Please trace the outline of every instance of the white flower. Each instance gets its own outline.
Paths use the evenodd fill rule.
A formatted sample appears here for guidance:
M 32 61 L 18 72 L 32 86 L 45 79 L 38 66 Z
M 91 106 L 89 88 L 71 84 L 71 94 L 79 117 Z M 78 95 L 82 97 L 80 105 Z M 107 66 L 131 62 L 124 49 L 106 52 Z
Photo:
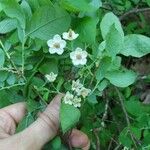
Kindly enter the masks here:
M 76 96 L 75 96 L 73 100 L 73 106 L 76 107 L 81 107 L 81 98 L 80 98 Z
M 52 71 L 50 74 L 46 74 L 45 76 L 48 81 L 50 82 L 54 82 L 56 80 L 57 74 L 54 74 Z
M 68 32 L 64 32 L 63 35 L 63 39 L 72 41 L 72 40 L 76 39 L 79 35 L 80 34 L 76 34 L 71 28 Z
M 125 147 L 124 146 L 123 150 L 129 150 L 129 148 Z
M 75 81 L 73 79 L 72 84 L 72 89 L 73 91 L 77 91 L 83 87 L 84 86 L 80 83 L 79 79 Z
M 76 50 L 70 53 L 70 57 L 72 60 L 72 61 L 75 66 L 80 65 L 85 65 L 87 61 L 87 57 L 86 59 L 88 53 L 84 50 L 84 51 L 80 48 L 76 48 Z
M 54 38 L 47 41 L 47 45 L 49 46 L 49 51 L 51 54 L 58 53 L 56 54 L 61 55 L 64 51 L 65 46 L 66 48 L 66 41 L 61 39 L 61 36 L 57 34 L 53 37 Z
M 84 98 L 88 96 L 88 95 L 91 91 L 91 90 L 84 87 L 83 87 L 77 91 L 77 95 L 80 96 L 80 95 Z
M 73 100 L 74 96 L 69 92 L 67 92 L 64 97 L 64 103 L 67 104 L 72 105 L 73 104 Z

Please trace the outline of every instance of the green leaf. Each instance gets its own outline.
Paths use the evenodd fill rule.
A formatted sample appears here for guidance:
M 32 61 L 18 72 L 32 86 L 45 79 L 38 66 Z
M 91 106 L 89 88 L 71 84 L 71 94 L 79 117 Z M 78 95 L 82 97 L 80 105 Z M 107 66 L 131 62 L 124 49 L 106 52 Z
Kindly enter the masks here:
M 122 145 L 127 147 L 130 148 L 132 144 L 132 140 L 131 140 L 129 135 L 128 130 L 127 128 L 124 128 L 122 132 L 121 132 L 119 136 L 119 140 Z
M 10 100 L 10 96 L 7 92 L 3 90 L 4 91 L 0 91 L 0 108 L 2 108 L 11 104 Z
M 47 61 L 43 64 L 40 66 L 39 71 L 43 74 L 48 74 L 52 72 L 55 72 L 53 73 L 58 74 L 58 62 L 54 59 L 50 61 Z
M 112 25 L 114 24 L 116 29 L 117 29 L 121 36 L 124 37 L 124 33 L 120 22 L 117 16 L 116 17 L 113 13 L 109 12 L 111 13 L 107 13 L 103 18 L 100 24 L 100 25 L 101 32 L 103 39 L 105 39 Z
M 0 49 L 0 67 L 3 67 L 5 60 L 5 58 L 4 53 L 2 49 Z
M 32 81 L 32 85 L 36 86 L 37 87 L 42 87 L 44 85 L 44 81 L 40 78 L 38 77 L 33 77 Z
M 60 120 L 63 133 L 67 132 L 68 130 L 75 126 L 77 122 L 78 122 L 80 117 L 80 113 L 79 109 L 74 107 L 74 106 L 62 103 L 61 105 L 60 114 Z
M 6 71 L 0 71 L 0 82 L 4 82 L 7 78 L 8 76 L 8 72 Z
M 19 124 L 16 130 L 16 133 L 20 132 L 26 128 L 32 123 L 34 122 L 34 119 L 32 115 L 30 114 L 32 113 L 28 113 L 28 116 L 27 114 Z
M 40 103 L 31 99 L 28 99 L 27 104 L 27 108 L 28 112 L 32 113 L 33 112 L 37 110 L 39 110 L 40 106 Z
M 92 0 L 90 4 L 96 8 L 97 9 L 102 6 L 102 4 L 101 0 Z
M 130 135 L 128 130 L 130 130 L 128 128 L 124 128 L 122 132 L 121 132 L 119 136 L 119 140 L 123 146 L 125 146 L 129 148 L 130 148 L 133 143 L 133 142 Z M 140 140 L 141 134 L 141 129 L 134 127 L 131 126 L 130 128 L 132 133 L 136 139 Z
M 150 38 L 142 35 L 136 34 L 133 34 L 125 36 L 124 47 L 125 48 L 121 51 L 121 55 L 122 54 L 126 56 L 131 56 L 140 58 L 141 57 L 145 55 L 150 53 Z
M 61 148 L 61 138 L 59 137 L 57 137 L 55 138 L 51 141 L 52 146 L 51 144 L 53 150 L 60 150 Z
M 3 10 L 8 17 L 15 18 L 19 21 L 20 25 L 24 30 L 25 26 L 25 16 L 23 11 L 19 4 L 14 0 L 1 0 L 1 3 Z
M 134 71 L 127 70 L 125 71 L 118 71 L 108 72 L 105 77 L 110 81 L 110 83 L 118 87 L 126 87 L 134 83 L 136 79 L 137 76 L 136 73 L 132 72 Z
M 79 11 L 86 12 L 93 11 L 94 9 L 95 8 L 91 6 L 93 5 L 91 5 L 85 0 L 80 1 L 82 0 L 61 0 L 60 2 L 61 6 L 65 8 L 67 10 L 73 12 L 81 12 Z
M 99 81 L 104 78 L 105 75 L 107 71 L 111 64 L 111 58 L 109 57 L 105 57 L 101 60 L 100 65 L 96 72 L 96 79 Z
M 146 0 L 146 2 L 150 7 L 150 0 Z
M 88 96 L 87 100 L 89 104 L 94 105 L 98 103 L 96 96 L 97 95 L 91 94 L 93 95 Z
M 34 11 L 40 7 L 38 0 L 27 0 L 27 1 L 32 9 Z
M 31 19 L 32 15 L 32 11 L 30 7 L 30 6 L 27 1 L 22 1 L 21 6 L 25 14 L 26 19 L 29 21 Z
M 105 79 L 103 81 L 99 83 L 97 87 L 99 91 L 103 91 L 107 86 L 109 83 L 109 81 Z
M 100 58 L 103 56 L 102 54 L 105 49 L 106 45 L 106 41 L 104 41 L 100 43 L 97 50 L 95 50 L 93 54 L 94 54 L 95 57 Z
M 123 45 L 124 39 L 123 37 L 116 28 L 114 23 L 110 28 L 110 29 L 106 37 L 106 50 L 109 56 L 112 56 L 110 57 L 115 58 L 116 55 L 123 49 Z
M 14 74 L 10 74 L 6 81 L 8 81 L 6 82 L 10 85 L 12 85 L 16 82 L 16 78 Z
M 0 34 L 4 34 L 10 32 L 15 29 L 17 28 L 17 23 L 16 19 L 4 19 L 4 20 L 0 22 Z
M 95 43 L 96 33 L 96 26 L 98 22 L 98 18 L 94 18 L 86 17 L 87 18 L 80 19 L 78 23 L 78 25 L 76 29 L 78 33 L 80 33 L 79 39 L 81 40 L 79 41 L 85 42 L 90 44 Z
M 70 17 L 67 12 L 60 8 L 61 7 L 56 6 L 54 7 L 46 6 L 38 9 L 37 10 L 33 15 L 29 26 L 27 31 L 27 35 L 33 38 L 37 37 L 38 38 L 43 40 L 47 40 L 51 38 L 56 34 L 62 34 L 62 32 L 67 31 L 70 25 Z
M 117 70 L 120 68 L 121 62 L 121 58 L 119 56 L 115 57 L 117 58 L 113 60 L 109 57 L 107 56 L 105 57 L 104 57 L 101 59 L 99 67 L 96 72 L 96 79 L 99 81 L 103 79 L 108 71 L 112 71 Z
M 142 106 L 142 104 L 137 100 L 128 100 L 130 101 L 125 101 L 125 105 L 126 109 L 128 112 L 129 113 L 137 117 L 143 114 L 144 112 Z
M 38 2 L 40 6 L 47 6 L 51 5 L 52 7 L 53 3 L 49 0 L 38 0 Z M 32 0 L 32 1 L 33 1 L 34 0 Z M 36 1 L 37 1 L 37 0 L 36 0 Z

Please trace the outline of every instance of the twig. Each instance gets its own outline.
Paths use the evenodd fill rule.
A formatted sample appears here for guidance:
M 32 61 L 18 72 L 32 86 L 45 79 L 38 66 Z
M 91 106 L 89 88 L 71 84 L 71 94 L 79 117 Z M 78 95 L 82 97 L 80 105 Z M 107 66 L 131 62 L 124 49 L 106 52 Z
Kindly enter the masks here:
M 131 124 L 129 119 L 128 114 L 124 105 L 123 98 L 122 94 L 121 93 L 117 87 L 115 87 L 115 89 L 118 95 L 120 103 L 121 103 L 121 105 L 123 112 L 124 113 L 127 124 L 127 127 L 131 138 L 136 148 L 137 148 L 137 145 L 136 144 L 138 140 L 135 141 L 136 138 L 133 134 L 130 128 Z M 138 142 L 138 144 L 139 144 L 139 143 Z
M 107 11 L 112 11 L 112 8 L 109 8 L 102 6 L 101 5 L 100 9 L 109 10 Z
M 33 89 L 35 93 L 36 93 L 46 106 L 48 105 L 46 102 L 37 90 L 32 84 L 31 86 Z
M 6 56 L 10 62 L 13 67 L 14 67 L 16 71 L 18 71 L 18 74 L 20 74 L 17 68 L 13 61 L 11 60 L 10 56 L 4 46 L 2 42 L 1 41 L 0 39 L 0 44 Z
M 109 105 L 109 101 L 105 96 L 106 102 L 105 107 L 105 111 L 102 118 L 102 122 L 106 122 L 105 121 L 107 118 Z
M 4 68 L 0 68 L 0 71 L 5 71 L 10 72 L 15 74 L 19 74 L 18 73 L 14 68 L 8 68 L 2 67 Z
M 43 56 L 40 61 L 36 64 L 33 70 L 33 72 L 26 82 L 26 84 L 24 90 L 24 97 L 28 97 L 29 95 L 28 96 L 29 91 L 28 93 L 29 89 L 29 85 L 32 79 L 37 72 L 39 66 L 40 66 L 44 59 L 44 56 Z
M 110 143 L 109 141 L 108 149 L 106 150 L 111 150 L 111 145 L 112 147 L 113 140 L 111 139 Z
M 120 127 L 120 123 L 117 119 L 115 114 L 113 112 L 111 107 L 109 105 L 109 111 L 112 116 L 112 118 L 115 124 L 116 124 L 116 128 L 117 128 L 119 134 L 121 131 L 122 130 L 118 127 Z
M 70 140 L 71 137 L 70 137 L 72 133 L 72 129 L 71 129 L 68 131 L 63 135 L 60 133 L 60 137 L 61 135 L 62 140 L 64 143 L 64 144 L 68 146 L 69 150 L 73 150 Z
M 100 140 L 98 134 L 99 131 L 96 129 L 94 129 L 93 132 L 96 138 L 96 150 L 100 150 Z
M 73 150 L 70 140 L 69 140 L 72 133 L 72 128 L 68 134 L 68 140 L 67 138 L 69 149 L 69 150 Z
M 25 54 L 24 49 L 25 41 L 23 41 L 22 44 L 22 70 L 21 70 L 23 75 L 24 75 L 24 71 L 25 59 Z
M 19 86 L 22 86 L 26 84 L 24 83 L 19 83 L 21 84 L 16 84 L 9 86 L 1 88 L 0 91 L 8 89 Z
M 22 73 L 21 74 L 20 70 L 18 70 L 15 64 L 12 60 L 9 54 L 5 48 L 1 40 L 0 39 L 0 44 L 2 48 L 2 49 L 4 52 L 9 61 L 12 66 L 18 73 L 18 75 L 22 76 L 22 77 L 26 82 L 26 79 Z
M 121 16 L 120 17 L 120 21 L 124 20 L 126 17 L 132 14 L 137 14 L 138 13 L 150 11 L 150 8 L 135 8 L 125 13 Z
M 109 105 L 109 101 L 105 96 L 106 101 L 105 108 L 105 110 L 102 117 L 101 122 L 101 127 L 93 129 L 93 132 L 96 138 L 96 150 L 100 150 L 100 142 L 98 134 L 105 126 L 105 121 L 107 118 Z
M 108 114 L 109 105 L 109 101 L 107 97 L 103 97 L 106 99 L 105 110 L 102 117 L 101 122 L 101 127 L 95 129 L 98 131 L 101 131 L 105 126 L 105 122 L 107 118 Z

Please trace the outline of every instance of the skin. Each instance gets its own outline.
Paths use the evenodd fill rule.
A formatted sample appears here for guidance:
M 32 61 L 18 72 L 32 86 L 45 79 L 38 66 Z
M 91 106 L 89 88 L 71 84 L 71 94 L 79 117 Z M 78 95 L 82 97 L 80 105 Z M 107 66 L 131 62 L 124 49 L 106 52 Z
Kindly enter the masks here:
M 0 109 L 0 149 L 3 150 L 9 149 L 14 150 L 41 150 L 43 146 L 44 145 L 49 141 L 55 137 L 59 128 L 59 112 L 62 95 L 57 95 L 47 107 L 45 111 L 41 113 L 39 113 L 39 117 L 36 121 L 23 131 L 19 133 L 15 134 L 16 127 L 19 122 L 21 121 L 24 116 L 26 112 L 26 107 L 25 103 L 19 103 Z M 73 129 L 73 130 L 70 136 L 69 135 L 69 140 L 72 146 L 73 147 L 80 148 L 84 150 L 88 150 L 90 146 L 90 142 L 87 136 L 82 132 L 76 129 Z

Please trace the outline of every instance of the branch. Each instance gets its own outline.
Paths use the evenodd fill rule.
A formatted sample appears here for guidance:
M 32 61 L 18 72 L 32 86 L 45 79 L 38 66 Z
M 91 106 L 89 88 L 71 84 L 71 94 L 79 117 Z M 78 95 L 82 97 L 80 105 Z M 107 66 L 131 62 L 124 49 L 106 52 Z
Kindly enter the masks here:
M 8 68 L 2 67 L 1 69 L 0 67 L 0 71 L 5 71 L 10 72 L 15 74 L 19 74 L 18 73 L 14 68 Z
M 94 129 L 93 132 L 95 136 L 96 140 L 96 150 L 100 150 L 100 140 L 98 135 L 99 131 L 96 129 Z
M 25 85 L 25 83 L 21 83 L 19 84 L 15 84 L 11 86 L 4 87 L 0 88 L 0 91 L 13 88 L 14 87 L 21 86 Z
M 140 141 L 139 143 L 138 138 L 137 140 L 134 134 L 133 134 L 130 128 L 131 125 L 128 114 L 124 105 L 123 98 L 122 94 L 116 86 L 115 89 L 118 95 L 121 106 L 126 119 L 127 125 L 128 130 L 131 138 L 136 148 L 137 148 L 137 147 L 136 143 L 140 144 Z
M 0 41 L 0 46 L 1 46 L 3 51 L 8 59 L 13 68 L 18 72 L 18 75 L 22 76 L 22 77 L 26 82 L 26 80 L 25 76 L 21 73 L 19 69 L 18 70 L 15 64 L 12 60 L 9 54 L 5 48 L 1 40 Z
M 150 8 L 141 8 L 137 9 L 139 8 L 135 8 L 125 13 L 121 16 L 120 17 L 120 21 L 124 20 L 126 17 L 132 14 L 137 14 L 138 13 L 150 11 Z

